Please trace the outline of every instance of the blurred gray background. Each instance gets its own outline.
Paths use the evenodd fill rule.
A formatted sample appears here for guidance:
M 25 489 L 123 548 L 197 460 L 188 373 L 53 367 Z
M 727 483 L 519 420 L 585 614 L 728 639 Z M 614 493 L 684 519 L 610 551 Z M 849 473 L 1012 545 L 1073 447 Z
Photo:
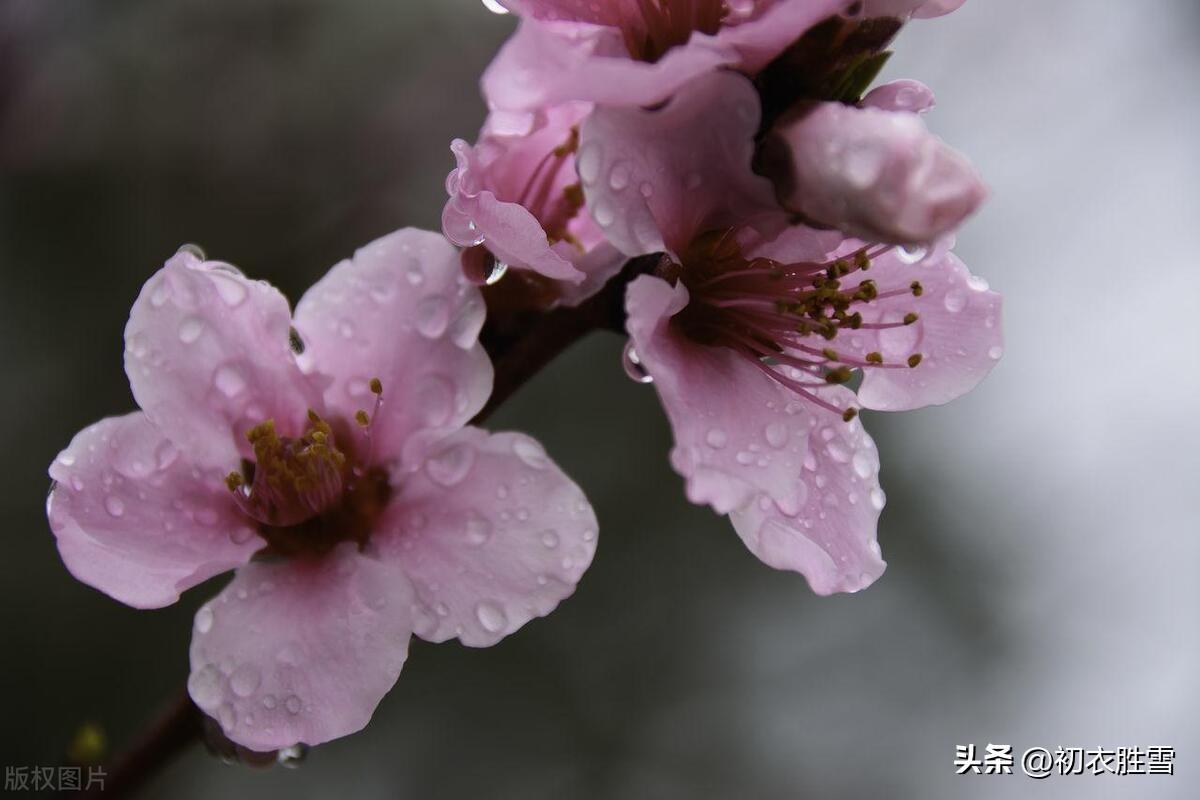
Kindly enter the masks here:
M 151 784 L 149 797 L 577 798 L 1187 798 L 1200 783 L 1198 436 L 1200 280 L 1200 11 L 1194 1 L 972 0 L 956 15 L 907 28 L 885 76 L 924 79 L 940 96 L 930 125 L 979 164 L 994 196 L 960 237 L 959 254 L 1006 295 L 1007 357 L 979 391 L 945 408 L 866 420 L 879 442 L 889 500 L 879 534 L 890 568 L 879 584 L 857 596 L 814 598 L 799 577 L 766 569 L 747 553 L 725 521 L 686 503 L 665 458 L 670 436 L 651 389 L 624 379 L 618 338 L 599 335 L 572 350 L 495 416 L 492 427 L 528 429 L 587 490 L 601 516 L 601 548 L 574 598 L 489 651 L 416 643 L 402 677 L 365 732 L 316 750 L 298 772 L 224 767 L 196 748 Z M 475 80 L 513 23 L 470 0 L 0 0 L 0 338 L 6 375 L 0 401 L 0 526 L 4 539 L 0 604 L 0 763 L 56 764 L 79 722 L 97 720 L 119 747 L 183 684 L 191 615 L 221 578 L 163 612 L 133 612 L 71 579 L 58 559 L 42 511 L 48 463 L 79 427 L 133 407 L 121 366 L 122 326 L 142 281 L 186 240 L 281 286 L 292 298 L 354 247 L 403 224 L 437 228 L 452 136 L 472 138 L 484 115 Z M 1099 747 L 1166 745 L 1178 748 L 1176 777 L 955 777 L 955 744 Z

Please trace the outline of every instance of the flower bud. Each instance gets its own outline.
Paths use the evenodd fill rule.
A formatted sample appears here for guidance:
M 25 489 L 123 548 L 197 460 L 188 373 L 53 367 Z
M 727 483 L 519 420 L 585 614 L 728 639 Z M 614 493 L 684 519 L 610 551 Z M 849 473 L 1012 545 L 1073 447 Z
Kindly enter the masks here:
M 869 241 L 896 243 L 928 243 L 953 230 L 982 202 L 986 192 L 978 175 L 967 159 L 929 132 L 917 114 L 823 102 L 784 118 L 769 134 L 760 159 L 760 169 L 773 180 L 781 203 L 789 210 L 811 221 Z

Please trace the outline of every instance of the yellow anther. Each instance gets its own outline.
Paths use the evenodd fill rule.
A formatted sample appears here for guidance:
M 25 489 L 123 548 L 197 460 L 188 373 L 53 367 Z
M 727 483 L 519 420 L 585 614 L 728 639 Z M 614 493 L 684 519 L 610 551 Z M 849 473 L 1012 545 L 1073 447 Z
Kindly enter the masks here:
M 911 312 L 906 314 L 903 320 L 905 325 L 911 325 L 918 321 L 919 317 L 917 313 Z
M 924 291 L 922 284 L 918 281 L 913 281 L 910 286 L 911 291 L 914 297 L 921 297 Z
M 854 408 L 847 408 L 843 413 L 842 417 L 845 422 L 850 422 L 858 416 L 858 409 Z
M 370 418 L 366 411 L 362 410 L 358 410 L 355 414 L 355 419 L 358 424 L 363 427 L 367 427 L 370 423 Z
M 225 479 L 226 485 L 230 491 L 238 491 L 244 484 L 244 479 L 240 472 L 234 471 L 229 474 Z
M 836 361 L 840 360 L 838 354 L 835 349 L 829 348 L 825 348 L 822 352 L 825 358 L 831 361 Z
M 866 357 L 866 361 L 873 364 L 883 364 L 883 357 L 881 353 L 877 351 L 867 353 Z
M 923 358 L 922 354 L 918 353 L 912 355 L 908 358 L 907 362 L 910 368 L 915 368 L 922 362 Z
M 382 383 L 379 378 L 372 378 L 370 381 L 370 391 L 376 395 L 381 395 L 383 390 Z
M 852 375 L 851 371 L 847 366 L 842 366 L 828 372 L 825 377 L 826 381 L 831 384 L 843 384 L 849 381 Z

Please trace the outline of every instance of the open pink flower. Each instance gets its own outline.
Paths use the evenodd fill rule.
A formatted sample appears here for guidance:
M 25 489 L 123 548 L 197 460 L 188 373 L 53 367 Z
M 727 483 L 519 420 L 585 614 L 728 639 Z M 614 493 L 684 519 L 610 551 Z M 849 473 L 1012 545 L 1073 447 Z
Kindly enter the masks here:
M 48 514 L 64 563 L 77 578 L 136 608 L 155 608 L 173 603 L 182 591 L 226 570 L 237 569 L 234 579 L 195 616 L 188 690 L 234 742 L 258 751 L 323 742 L 362 729 L 402 669 L 411 633 L 433 642 L 456 638 L 468 646 L 489 646 L 536 616 L 546 615 L 573 590 L 595 551 L 596 519 L 583 494 L 528 436 L 464 427 L 491 394 L 492 368 L 477 339 L 483 319 L 482 298 L 460 275 L 457 250 L 437 234 L 408 229 L 376 241 L 334 268 L 303 297 L 293 318 L 285 298 L 266 283 L 247 279 L 233 268 L 181 251 L 148 281 L 132 310 L 126 333 L 126 371 L 141 411 L 100 421 L 79 433 L 52 465 Z
M 743 77 L 728 73 L 701 77 L 657 109 L 606 108 L 597 110 L 581 132 L 581 159 L 595 159 L 595 179 L 583 182 L 589 206 L 628 255 L 665 250 L 667 254 L 653 275 L 640 276 L 627 292 L 628 368 L 654 383 L 674 431 L 671 465 L 685 478 L 688 498 L 729 516 L 749 548 L 768 565 L 802 572 L 817 593 L 859 590 L 873 581 L 885 568 L 875 541 L 877 519 L 884 503 L 874 445 L 857 418 L 858 407 L 899 411 L 948 402 L 977 385 L 1001 355 L 1000 298 L 947 251 L 948 239 L 928 251 L 867 243 L 801 227 L 766 235 L 742 224 L 762 202 L 749 167 L 757 121 L 754 91 Z M 618 167 L 630 170 L 631 190 L 615 189 L 601 176 Z M 684 156 L 673 131 L 700 131 Z M 855 375 L 862 375 L 857 394 L 846 387 Z
M 847 0 L 746 0 L 742 3 L 714 0 L 505 0 L 504 5 L 523 17 L 517 32 L 504 46 L 483 77 L 484 92 L 492 109 L 529 110 L 570 100 L 585 100 L 608 105 L 647 106 L 662 102 L 695 77 L 726 66 L 749 74 L 757 73 L 817 23 L 855 5 Z
M 448 201 L 443 212 L 443 226 L 448 239 L 465 248 L 463 263 L 468 277 L 476 283 L 495 282 L 509 269 L 524 270 L 552 280 L 554 299 L 573 303 L 591 294 L 619 269 L 623 260 L 585 211 L 575 161 L 579 124 L 591 110 L 591 103 L 565 103 L 529 115 L 530 128 L 507 129 L 498 121 L 511 122 L 500 115 L 490 117 L 474 147 L 459 139 L 451 144 L 458 164 L 447 178 Z

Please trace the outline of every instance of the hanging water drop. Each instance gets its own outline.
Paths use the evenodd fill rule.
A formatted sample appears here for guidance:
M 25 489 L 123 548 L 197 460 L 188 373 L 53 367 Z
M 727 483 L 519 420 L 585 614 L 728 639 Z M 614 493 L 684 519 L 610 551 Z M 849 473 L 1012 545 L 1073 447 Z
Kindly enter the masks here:
M 625 346 L 622 359 L 623 368 L 628 376 L 637 383 L 648 384 L 653 382 L 653 377 L 646 369 L 642 363 L 631 340 Z

